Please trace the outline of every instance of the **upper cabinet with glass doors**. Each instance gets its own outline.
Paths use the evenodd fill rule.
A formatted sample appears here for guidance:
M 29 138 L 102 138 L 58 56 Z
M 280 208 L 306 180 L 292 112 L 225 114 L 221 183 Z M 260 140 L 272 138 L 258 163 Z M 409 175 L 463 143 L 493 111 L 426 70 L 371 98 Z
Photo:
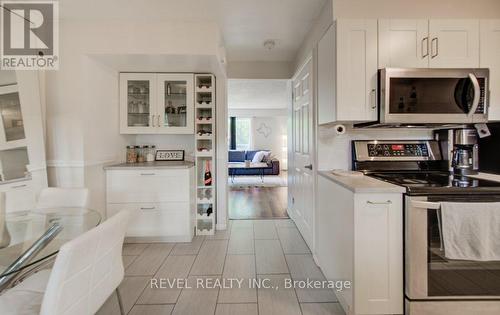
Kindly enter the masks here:
M 120 132 L 123 134 L 194 134 L 194 105 L 193 98 L 194 94 L 193 85 L 193 74 L 166 74 L 144 73 L 120 73 Z
M 159 128 L 158 133 L 187 134 L 194 134 L 194 93 L 193 86 L 194 74 L 157 74 L 158 97 L 157 124 Z
M 0 149 L 9 149 L 27 145 L 26 144 L 26 139 L 23 118 L 19 93 L 17 84 L 1 86 L 0 87 Z

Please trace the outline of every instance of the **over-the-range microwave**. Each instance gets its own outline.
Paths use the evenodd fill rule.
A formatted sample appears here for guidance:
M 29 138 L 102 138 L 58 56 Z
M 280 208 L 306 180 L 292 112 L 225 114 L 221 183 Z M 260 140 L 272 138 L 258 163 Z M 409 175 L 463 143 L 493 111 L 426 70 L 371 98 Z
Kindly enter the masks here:
M 430 126 L 437 125 L 483 123 L 488 122 L 489 90 L 489 69 L 423 69 L 385 68 L 378 71 L 378 121 L 359 124 L 354 125 L 358 127 Z

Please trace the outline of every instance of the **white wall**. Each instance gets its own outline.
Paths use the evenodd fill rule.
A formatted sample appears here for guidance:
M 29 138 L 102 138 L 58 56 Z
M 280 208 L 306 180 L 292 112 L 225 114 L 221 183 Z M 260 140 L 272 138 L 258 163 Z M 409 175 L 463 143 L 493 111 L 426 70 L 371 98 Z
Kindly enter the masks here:
M 281 62 L 251 61 L 229 61 L 227 70 L 229 79 L 288 79 L 292 77 L 293 73 L 293 62 Z
M 275 109 L 286 109 L 288 100 L 290 99 L 287 88 L 287 84 L 288 80 L 249 79 L 230 79 L 228 82 L 228 107 L 230 110 L 237 109 L 250 109 L 255 110 L 262 109 L 266 110 Z
M 293 69 L 293 75 L 302 66 L 317 44 L 330 25 L 333 21 L 333 17 L 332 0 L 327 0 L 317 20 L 309 31 L 308 34 L 302 43 L 297 53 L 294 62 Z
M 286 156 L 287 148 L 287 116 L 276 116 L 274 117 L 254 117 L 252 120 L 252 136 L 254 149 L 270 150 L 275 157 L 280 161 L 280 166 L 282 170 L 287 170 L 287 154 Z
M 157 69 L 168 73 L 173 65 L 185 65 L 186 73 L 197 69 L 204 72 L 208 70 L 205 60 L 211 58 L 217 61 L 223 50 L 220 46 L 221 40 L 218 26 L 212 23 L 183 23 L 175 22 L 107 20 L 77 21 L 62 20 L 60 24 L 60 70 L 46 73 L 47 147 L 49 181 L 52 186 L 88 186 L 92 192 L 91 206 L 103 212 L 105 208 L 104 199 L 104 179 L 103 164 L 112 160 L 124 160 L 125 145 L 129 143 L 158 143 L 160 147 L 168 145 L 166 138 L 149 138 L 119 135 L 118 83 L 118 74 L 124 64 L 129 66 L 123 70 L 147 71 Z M 192 151 L 194 139 L 182 144 Z M 174 144 L 181 138 L 172 137 Z
M 14 70 L 0 70 L 0 86 L 5 85 L 17 84 L 16 74 Z

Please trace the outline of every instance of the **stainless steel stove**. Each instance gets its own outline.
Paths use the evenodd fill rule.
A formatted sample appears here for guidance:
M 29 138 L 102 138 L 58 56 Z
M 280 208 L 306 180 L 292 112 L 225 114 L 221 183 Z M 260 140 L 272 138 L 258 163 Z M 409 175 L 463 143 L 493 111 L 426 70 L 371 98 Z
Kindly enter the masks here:
M 377 141 L 353 141 L 353 170 L 363 171 L 367 175 L 387 182 L 406 187 L 408 195 L 462 194 L 500 194 L 500 183 L 466 176 L 455 176 L 448 171 L 448 162 L 442 158 L 438 141 L 429 140 L 409 141 Z
M 479 203 L 500 202 L 500 183 L 466 176 L 453 176 L 449 171 L 449 162 L 443 159 L 438 141 L 354 141 L 352 146 L 353 150 L 353 169 L 364 172 L 368 176 L 405 187 L 407 192 L 403 195 L 404 203 L 404 263 L 405 311 L 405 315 L 452 314 L 459 315 L 478 314 L 487 315 L 500 314 L 500 261 L 452 260 L 446 258 L 446 249 L 443 245 L 443 226 L 441 210 L 441 202 L 466 203 L 472 202 Z

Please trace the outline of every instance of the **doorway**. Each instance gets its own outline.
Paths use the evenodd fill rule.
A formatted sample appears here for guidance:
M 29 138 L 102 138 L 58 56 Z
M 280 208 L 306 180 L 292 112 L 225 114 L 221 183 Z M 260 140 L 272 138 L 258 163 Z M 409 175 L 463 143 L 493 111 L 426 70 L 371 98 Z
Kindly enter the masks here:
M 288 176 L 287 172 L 288 164 L 287 154 L 288 148 L 288 137 L 287 110 L 289 102 L 289 80 L 229 79 L 228 84 L 228 137 L 227 141 L 229 150 L 228 157 L 228 170 L 229 204 L 228 211 L 230 219 L 271 219 L 288 218 Z

